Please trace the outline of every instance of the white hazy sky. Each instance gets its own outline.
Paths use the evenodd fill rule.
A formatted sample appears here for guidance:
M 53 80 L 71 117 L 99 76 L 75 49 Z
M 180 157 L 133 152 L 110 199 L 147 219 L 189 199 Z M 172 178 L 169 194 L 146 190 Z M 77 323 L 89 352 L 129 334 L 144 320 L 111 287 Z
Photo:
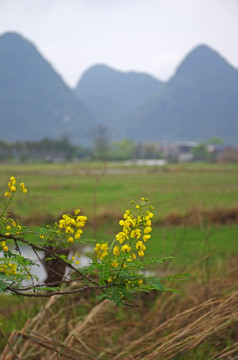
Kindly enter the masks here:
M 167 80 L 174 72 L 179 63 L 190 50 L 202 43 L 208 45 L 225 57 L 233 66 L 238 67 L 238 0 L 0 0 L 0 34 L 9 31 L 16 31 L 34 43 L 43 56 L 49 61 L 57 72 L 61 75 L 68 85 L 74 86 L 84 71 L 91 66 L 100 63 L 106 64 L 116 69 L 124 71 L 134 70 L 148 73 L 162 80 Z

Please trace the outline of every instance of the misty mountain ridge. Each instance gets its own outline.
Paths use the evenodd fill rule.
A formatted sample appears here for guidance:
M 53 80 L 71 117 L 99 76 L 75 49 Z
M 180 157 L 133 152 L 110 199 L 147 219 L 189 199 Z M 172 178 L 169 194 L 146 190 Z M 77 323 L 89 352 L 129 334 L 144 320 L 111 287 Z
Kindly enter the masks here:
M 114 139 L 126 137 L 125 130 L 125 126 L 123 123 L 123 118 L 129 113 L 137 109 L 142 104 L 148 100 L 163 86 L 162 82 L 147 74 L 134 72 L 124 72 L 112 69 L 108 66 L 101 64 L 93 66 L 83 74 L 75 89 L 75 93 L 83 100 L 88 107 L 98 123 L 105 125 L 109 130 L 111 135 Z M 121 127 L 117 126 L 122 119 Z
M 190 140 L 203 141 L 214 135 L 220 136 L 228 143 L 237 143 L 238 125 L 238 71 L 227 62 L 223 57 L 206 45 L 200 45 L 190 52 L 181 63 L 169 81 L 163 82 L 148 74 L 136 72 L 122 72 L 101 64 L 93 66 L 83 74 L 74 90 L 65 85 L 62 79 L 31 43 L 16 33 L 6 33 L 0 37 L 0 139 L 12 141 L 29 139 L 37 140 L 46 136 L 54 138 L 67 134 L 72 142 L 87 146 L 92 139 L 92 129 L 98 124 L 104 125 L 108 130 L 111 140 L 119 140 L 123 138 L 130 138 L 137 142 Z
M 18 140 L 38 140 L 46 136 L 54 138 L 67 134 L 75 141 L 85 138 L 85 133 L 89 130 L 89 126 L 94 126 L 94 120 L 90 113 L 85 106 L 65 84 L 61 78 L 52 67 L 40 54 L 37 50 L 34 45 L 16 33 L 6 33 L 0 37 L 0 133 L 2 139 L 11 141 Z
M 170 80 L 166 82 L 161 82 L 153 78 L 157 87 L 153 92 L 153 89 L 140 99 L 141 103 L 137 103 L 137 108 L 131 109 L 121 102 L 119 107 L 110 108 L 110 113 L 116 112 L 117 121 L 121 125 L 116 127 L 110 117 L 105 116 L 105 107 L 101 113 L 99 106 L 112 100 L 113 96 L 102 86 L 110 81 L 107 77 L 113 70 L 100 76 L 101 69 L 97 66 L 93 67 L 86 71 L 80 80 L 75 90 L 77 94 L 84 95 L 84 100 L 91 111 L 99 97 L 104 100 L 97 104 L 97 119 L 111 130 L 112 137 L 117 138 L 118 133 L 122 137 L 128 137 L 140 142 L 147 141 L 174 141 L 188 139 L 198 141 L 204 141 L 215 135 L 222 137 L 228 143 L 238 143 L 238 71 L 229 64 L 223 57 L 206 45 L 200 45 L 190 52 L 181 63 Z M 124 92 L 126 100 L 134 94 Z M 121 88 L 121 82 L 117 82 L 117 93 Z M 129 73 L 121 73 L 121 77 L 129 76 Z M 91 79 L 85 83 L 86 78 Z M 97 86 L 93 87 L 96 82 Z

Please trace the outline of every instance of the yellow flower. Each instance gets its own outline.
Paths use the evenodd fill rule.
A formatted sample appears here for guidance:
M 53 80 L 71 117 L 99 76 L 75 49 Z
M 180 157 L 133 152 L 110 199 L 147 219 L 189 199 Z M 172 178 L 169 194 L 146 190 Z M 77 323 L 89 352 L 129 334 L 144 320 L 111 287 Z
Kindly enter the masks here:
M 127 244 L 126 244 L 122 246 L 121 251 L 123 252 L 125 252 L 129 253 L 131 251 L 131 247 Z
M 138 241 L 136 244 L 136 249 L 139 250 L 146 250 L 146 246 L 144 245 L 142 241 Z
M 12 176 L 11 175 L 10 180 L 12 183 L 13 184 L 17 183 L 16 182 L 16 180 L 14 176 Z
M 123 226 L 124 224 L 124 220 L 120 220 L 119 223 L 119 225 Z
M 14 192 L 12 193 L 16 192 L 16 188 L 13 184 L 10 188 L 11 192 Z
M 6 225 L 6 230 L 10 230 L 11 228 L 12 227 L 8 225 L 7 227 Z
M 124 219 L 125 219 L 129 218 L 127 217 L 130 216 L 131 213 L 130 210 L 126 210 L 125 214 L 123 215 Z
M 136 259 L 136 255 L 133 253 L 132 252 L 130 256 L 134 261 Z
M 4 247 L 3 245 L 3 249 L 6 253 L 8 251 L 8 247 L 5 245 Z
M 78 261 L 75 261 L 76 266 L 77 265 L 81 262 L 77 260 Z
M 80 215 L 82 216 L 78 216 L 76 220 L 79 222 L 84 222 L 84 224 L 87 220 L 87 218 L 88 217 L 84 216 Z
M 144 250 L 146 250 L 146 246 L 144 245 L 142 241 L 138 241 L 136 245 L 136 247 L 138 251 L 138 255 L 141 257 L 145 256 L 144 255 Z
M 97 258 L 103 260 L 103 258 L 107 256 L 108 254 L 108 250 L 109 248 L 107 243 L 101 243 L 103 244 L 98 243 L 96 244 L 94 249 L 97 255 Z
M 117 260 L 114 260 L 112 264 L 112 266 L 116 268 L 116 266 L 117 268 L 119 264 Z
M 115 246 L 113 250 L 113 255 L 119 255 L 120 253 L 120 251 L 119 246 Z
M 75 219 L 71 218 L 70 220 L 70 224 L 73 225 L 77 224 L 76 223 Z
M 42 234 L 40 234 L 40 238 L 43 239 L 44 237 L 44 235 Z
M 68 225 L 65 231 L 65 233 L 74 233 L 74 230 L 69 226 Z
M 136 259 L 136 255 L 133 253 L 131 253 L 130 256 L 130 258 L 126 260 L 129 262 L 130 262 Z
M 68 238 L 68 243 L 73 243 L 74 241 L 73 237 L 71 236 L 69 237 Z
M 78 240 L 81 236 L 81 234 L 77 231 L 75 235 L 75 239 Z
M 130 216 L 125 220 L 124 227 L 127 227 L 136 226 L 136 219 L 135 219 L 131 216 Z
M 126 236 L 124 232 L 119 232 L 116 236 L 116 240 L 119 241 L 119 242 L 121 245 L 124 241 L 126 237 Z
M 151 237 L 151 236 L 149 233 L 148 235 L 144 235 L 143 237 L 143 241 L 146 242 L 147 242 L 147 239 L 148 241 Z
M 140 215 L 138 215 L 137 220 L 138 223 L 142 222 L 142 219 Z
M 139 239 L 141 236 L 141 230 L 140 229 L 136 229 L 132 231 L 130 237 L 132 238 Z
M 142 250 L 138 250 L 138 254 L 141 258 L 142 257 L 144 256 L 144 251 Z
M 139 279 L 138 282 L 139 285 L 143 284 L 143 280 L 141 279 Z
M 25 194 L 26 194 L 28 190 L 26 189 L 28 188 L 25 188 L 21 191 Z
M 10 192 L 8 191 L 6 191 L 4 195 L 6 197 L 10 197 Z
M 152 231 L 152 228 L 148 226 L 146 228 L 145 226 L 144 233 L 145 234 L 147 234 Z
M 76 214 L 74 215 L 78 215 L 80 213 L 80 209 L 75 209 L 74 213 Z
M 154 216 L 152 212 L 147 211 L 146 221 L 147 220 L 148 220 L 152 218 Z
M 61 219 L 59 222 L 59 228 L 64 228 L 65 226 L 65 220 Z

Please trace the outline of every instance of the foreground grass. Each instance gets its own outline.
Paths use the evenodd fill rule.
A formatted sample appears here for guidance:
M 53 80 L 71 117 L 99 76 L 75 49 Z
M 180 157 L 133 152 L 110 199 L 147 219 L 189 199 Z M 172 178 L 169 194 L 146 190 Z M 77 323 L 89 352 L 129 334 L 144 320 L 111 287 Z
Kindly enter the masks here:
M 196 278 L 184 283 L 177 283 L 171 284 L 179 291 L 176 293 L 163 293 L 138 294 L 131 304 L 137 307 L 126 306 L 119 308 L 108 302 L 98 303 L 94 294 L 59 297 L 46 301 L 42 307 L 38 302 L 38 312 L 35 301 L 24 300 L 17 302 L 9 302 L 8 311 L 3 314 L 9 323 L 13 322 L 14 317 L 12 309 L 18 309 L 21 320 L 18 324 L 21 331 L 21 338 L 16 331 L 9 341 L 14 349 L 16 355 L 21 355 L 26 360 L 45 358 L 62 354 L 64 359 L 128 359 L 180 359 L 184 360 L 197 359 L 215 359 L 223 353 L 225 359 L 236 355 L 238 313 L 237 308 L 238 296 L 237 292 L 238 278 L 237 257 L 232 257 L 223 267 L 223 273 L 213 274 L 213 281 L 209 284 L 208 291 Z M 28 320 L 27 325 L 22 329 L 26 312 Z M 7 338 L 10 331 L 2 327 Z M 1 347 L 7 342 L 2 338 Z M 5 353 L 12 353 L 9 346 Z

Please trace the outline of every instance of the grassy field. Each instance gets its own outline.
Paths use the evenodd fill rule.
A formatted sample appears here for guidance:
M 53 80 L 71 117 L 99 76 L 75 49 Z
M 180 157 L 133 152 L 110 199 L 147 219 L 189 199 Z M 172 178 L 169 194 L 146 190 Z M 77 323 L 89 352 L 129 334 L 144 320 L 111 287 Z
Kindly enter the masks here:
M 107 164 L 105 169 L 101 163 L 62 164 L 0 165 L 0 185 L 3 195 L 10 175 L 16 176 L 17 180 L 25 182 L 29 190 L 29 194 L 17 196 L 14 208 L 15 214 L 30 224 L 40 224 L 55 220 L 60 214 L 79 207 L 89 218 L 88 232 L 85 228 L 85 238 L 96 238 L 111 241 L 119 230 L 118 220 L 129 206 L 130 200 L 136 200 L 143 196 L 148 197 L 154 206 L 154 217 L 153 238 L 148 242 L 147 258 L 173 256 L 175 258 L 163 264 L 157 269 L 152 269 L 160 275 L 174 274 L 178 271 L 191 273 L 191 280 L 182 284 L 175 283 L 170 286 L 179 290 L 177 295 L 165 294 L 157 298 L 150 297 L 137 299 L 140 306 L 139 310 L 129 308 L 121 310 L 114 307 L 101 312 L 100 318 L 88 326 L 84 339 L 98 355 L 102 349 L 109 349 L 101 359 L 111 359 L 110 351 L 123 353 L 121 359 L 128 359 L 128 354 L 132 351 L 135 359 L 143 359 L 146 353 L 150 359 L 150 350 L 145 350 L 150 340 L 143 340 L 145 332 L 149 335 L 151 330 L 155 329 L 156 338 L 151 337 L 156 345 L 157 354 L 164 354 L 160 359 L 167 359 L 170 354 L 177 354 L 171 346 L 181 346 L 182 352 L 172 359 L 213 359 L 219 348 L 223 349 L 238 341 L 232 321 L 222 318 L 225 310 L 211 316 L 211 321 L 204 314 L 210 314 L 211 308 L 216 310 L 216 303 L 209 300 L 220 295 L 219 309 L 226 305 L 226 311 L 230 311 L 228 319 L 235 318 L 233 304 L 234 297 L 226 298 L 237 287 L 237 250 L 238 228 L 237 224 L 238 202 L 238 165 L 223 164 L 186 164 L 170 165 L 163 168 L 153 167 L 123 166 L 119 164 Z M 28 317 L 32 318 L 37 312 L 40 306 L 40 302 L 12 297 L 10 301 L 1 296 L 0 320 L 4 334 L 8 336 L 13 329 L 21 329 Z M 80 299 L 70 297 L 53 310 L 57 314 L 62 305 L 69 310 L 60 319 L 55 317 L 54 330 L 58 326 L 68 333 L 66 322 L 70 322 L 70 329 L 74 327 L 92 309 L 94 315 L 95 299 Z M 188 314 L 195 324 L 190 343 L 186 345 L 189 336 L 185 338 L 183 344 L 177 343 L 177 330 L 186 335 L 193 328 L 187 318 L 187 310 L 194 306 L 195 310 Z M 51 325 L 46 331 L 47 321 L 38 326 L 38 331 L 47 336 L 51 336 Z M 99 323 L 105 324 L 102 339 L 94 331 Z M 166 334 L 168 338 L 167 348 L 156 342 Z M 156 335 L 158 324 L 162 324 L 161 337 Z M 6 340 L 0 335 L 0 347 L 4 346 Z M 211 220 L 218 211 L 220 218 L 215 222 Z M 211 335 L 214 331 L 215 336 L 205 334 L 209 325 Z M 136 345 L 131 351 L 130 345 L 134 340 Z M 93 230 L 93 225 L 95 218 L 97 227 Z M 137 337 L 142 340 L 136 346 Z M 122 343 L 128 352 L 123 352 Z M 174 317 L 174 323 L 167 322 Z M 95 358 L 90 355 L 81 358 Z M 174 331 L 173 339 L 169 335 Z M 74 313 L 80 308 L 80 313 Z M 215 331 L 219 332 L 218 338 Z
M 201 215 L 200 211 L 216 212 L 218 208 L 224 210 L 233 209 L 236 215 L 238 211 L 238 165 L 226 164 L 182 164 L 159 167 L 123 166 L 119 164 L 110 163 L 105 166 L 100 163 L 81 163 L 74 164 L 46 164 L 0 165 L 0 185 L 3 194 L 10 176 L 15 175 L 17 180 L 25 182 L 29 190 L 27 195 L 18 194 L 14 203 L 14 212 L 20 217 L 22 222 L 39 225 L 53 221 L 61 214 L 78 207 L 89 217 L 89 225 L 85 232 L 85 236 L 89 238 L 95 237 L 104 240 L 112 240 L 119 229 L 118 220 L 130 205 L 132 199 L 139 200 L 141 196 L 146 196 L 154 206 L 154 221 L 157 225 L 153 231 L 153 239 L 148 246 L 147 256 L 155 255 L 161 257 L 173 255 L 177 258 L 172 263 L 176 268 L 189 266 L 211 252 L 212 257 L 223 261 L 228 256 L 236 251 L 238 230 L 236 221 L 229 225 L 229 218 L 225 223 L 211 224 Z M 195 224 L 189 220 L 182 226 L 162 226 L 163 220 L 185 215 L 197 210 Z M 92 232 L 93 215 L 96 215 L 97 231 Z
M 155 207 L 156 219 L 165 217 L 171 213 L 185 214 L 195 208 L 209 209 L 238 207 L 238 165 L 196 164 L 171 165 L 162 168 L 158 167 L 128 167 L 115 164 L 108 164 L 104 174 L 103 164 L 93 164 L 80 163 L 72 164 L 0 165 L 0 185 L 3 194 L 10 176 L 15 175 L 19 181 L 24 181 L 30 190 L 27 198 L 19 197 L 15 206 L 16 212 L 26 217 L 32 216 L 33 213 L 48 213 L 55 217 L 61 213 L 79 207 L 90 217 L 93 213 L 93 199 L 96 187 L 96 214 L 113 214 L 117 215 L 127 208 L 130 201 L 140 199 L 141 195 L 149 198 Z

